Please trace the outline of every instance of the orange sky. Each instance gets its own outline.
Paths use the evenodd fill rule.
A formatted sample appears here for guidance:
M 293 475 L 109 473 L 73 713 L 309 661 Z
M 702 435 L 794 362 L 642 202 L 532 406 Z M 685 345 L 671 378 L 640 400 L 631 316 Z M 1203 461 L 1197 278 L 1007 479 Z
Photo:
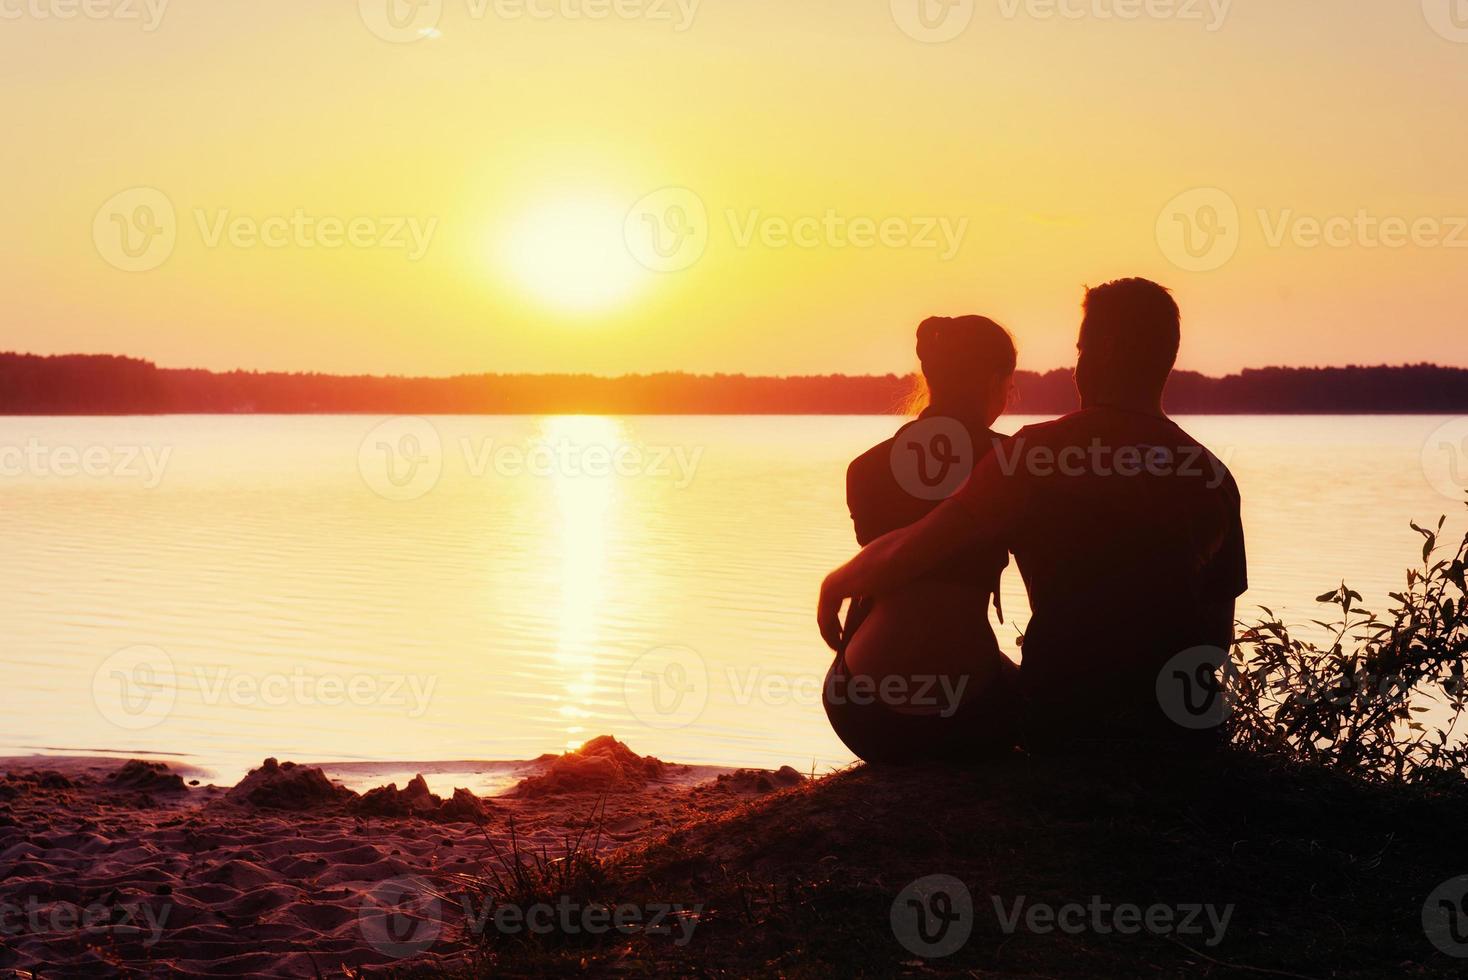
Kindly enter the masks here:
M 1172 285 L 1185 308 L 1184 366 L 1215 373 L 1262 364 L 1468 362 L 1461 291 L 1468 267 L 1468 23 L 1449 16 L 1454 0 L 1346 4 L 1285 0 L 466 0 L 372 0 L 326 4 L 125 0 L 0 0 L 5 229 L 0 288 L 7 304 L 0 349 L 129 353 L 173 366 L 431 374 L 483 371 L 904 372 L 912 367 L 911 330 L 928 313 L 986 312 L 1016 332 L 1025 368 L 1069 365 L 1083 285 L 1134 273 Z

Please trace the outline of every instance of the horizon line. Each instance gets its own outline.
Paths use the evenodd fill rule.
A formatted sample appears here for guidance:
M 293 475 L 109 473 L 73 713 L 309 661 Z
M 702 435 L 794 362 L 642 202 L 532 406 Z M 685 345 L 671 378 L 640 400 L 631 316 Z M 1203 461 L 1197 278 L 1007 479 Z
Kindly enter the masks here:
M 919 367 L 904 373 L 863 374 L 833 373 L 753 374 L 741 372 L 702 372 L 685 369 L 671 369 L 610 375 L 581 371 L 512 371 L 478 370 L 445 375 L 349 373 L 310 369 L 269 369 L 238 367 L 224 369 L 195 366 L 168 366 L 140 355 L 96 352 L 76 352 L 48 354 L 4 349 L 0 357 L 49 359 L 104 358 L 140 362 L 161 371 L 201 372 L 217 375 L 237 374 L 328 377 L 335 378 L 370 378 L 407 381 L 438 381 L 477 377 L 588 378 L 610 381 L 675 376 L 698 378 L 736 378 L 788 381 L 823 378 L 843 378 L 855 380 L 906 379 L 919 374 Z M 1263 365 L 1214 374 L 1194 368 L 1174 368 L 1173 375 L 1193 375 L 1216 380 L 1223 380 L 1252 372 L 1294 371 L 1395 370 L 1426 368 L 1449 371 L 1468 371 L 1468 366 L 1422 361 L 1414 362 L 1369 364 L 1351 363 L 1340 365 Z M 1041 376 L 1072 371 L 1073 365 L 1039 369 L 1019 367 L 1014 373 Z

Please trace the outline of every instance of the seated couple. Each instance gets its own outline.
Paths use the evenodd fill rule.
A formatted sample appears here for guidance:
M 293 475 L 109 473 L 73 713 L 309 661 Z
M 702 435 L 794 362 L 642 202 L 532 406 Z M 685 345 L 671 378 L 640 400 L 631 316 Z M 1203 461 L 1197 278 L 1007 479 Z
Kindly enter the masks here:
M 1018 745 L 1039 749 L 1085 738 L 1212 743 L 1217 733 L 1181 724 L 1160 700 L 1159 675 L 1176 656 L 1203 646 L 1226 650 L 1232 642 L 1235 600 L 1248 587 L 1239 492 L 1226 466 L 1162 412 L 1163 392 L 1181 343 L 1179 308 L 1166 288 L 1132 278 L 1091 289 L 1085 299 L 1074 377 L 1081 405 L 1078 412 L 1003 437 L 990 428 L 1006 408 L 1018 357 L 1011 336 L 993 321 L 978 316 L 928 319 L 918 329 L 917 351 L 930 400 L 916 420 L 853 462 L 848 473 L 848 500 L 861 553 L 824 579 L 817 614 L 822 636 L 838 655 L 825 684 L 825 705 L 833 727 L 852 752 L 871 763 L 960 760 Z M 1001 652 L 987 614 L 1010 554 L 1014 554 L 1032 609 L 1018 667 Z

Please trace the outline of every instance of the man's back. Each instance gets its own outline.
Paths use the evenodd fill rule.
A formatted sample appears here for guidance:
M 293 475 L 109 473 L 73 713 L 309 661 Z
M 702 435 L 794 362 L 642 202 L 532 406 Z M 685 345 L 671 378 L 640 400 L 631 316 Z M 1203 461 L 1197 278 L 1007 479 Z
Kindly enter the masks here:
M 975 513 L 997 507 L 1003 540 L 1015 555 L 1029 593 L 1033 613 L 1022 650 L 1026 687 L 1045 723 L 1082 729 L 1151 730 L 1166 723 L 1155 700 L 1156 676 L 1168 659 L 1185 650 L 1217 641 L 1220 614 L 1248 587 L 1238 490 L 1225 465 L 1179 427 L 1161 416 L 1097 407 L 1023 430 L 997 450 L 958 497 Z

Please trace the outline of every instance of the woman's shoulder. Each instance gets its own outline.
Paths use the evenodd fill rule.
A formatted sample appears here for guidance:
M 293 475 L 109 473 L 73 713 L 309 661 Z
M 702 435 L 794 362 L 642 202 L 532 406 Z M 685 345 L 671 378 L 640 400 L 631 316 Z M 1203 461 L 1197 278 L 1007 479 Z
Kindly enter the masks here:
M 883 475 L 891 478 L 891 458 L 899 437 L 923 420 L 919 417 L 908 419 L 897 429 L 893 436 L 873 446 L 855 458 L 848 466 L 848 479 Z
M 903 434 L 927 419 L 921 417 L 904 423 L 893 436 L 870 448 L 852 460 L 847 469 L 848 484 L 893 481 L 892 462 L 893 452 Z M 975 462 L 983 458 L 1011 436 L 988 428 L 971 428 L 967 427 L 974 450 Z

